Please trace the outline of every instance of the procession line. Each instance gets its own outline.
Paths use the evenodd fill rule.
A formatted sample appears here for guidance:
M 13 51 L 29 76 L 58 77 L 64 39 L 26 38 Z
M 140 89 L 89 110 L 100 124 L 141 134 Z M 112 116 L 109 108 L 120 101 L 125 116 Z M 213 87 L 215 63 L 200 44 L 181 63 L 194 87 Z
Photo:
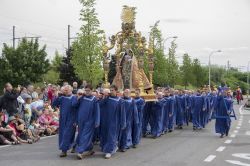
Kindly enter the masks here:
M 219 149 L 218 147 L 216 151 L 218 152 L 222 152 L 226 147 L 224 146 L 220 146 Z
M 210 162 L 216 158 L 216 156 L 214 155 L 210 155 L 203 161 L 206 162 Z

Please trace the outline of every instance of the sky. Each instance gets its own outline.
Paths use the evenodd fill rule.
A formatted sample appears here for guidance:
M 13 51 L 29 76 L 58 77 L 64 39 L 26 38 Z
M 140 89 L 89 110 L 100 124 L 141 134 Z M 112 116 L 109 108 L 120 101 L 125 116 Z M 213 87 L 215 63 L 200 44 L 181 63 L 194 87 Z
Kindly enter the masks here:
M 209 55 L 212 51 L 220 49 L 222 52 L 211 55 L 211 63 L 227 67 L 226 66 L 229 60 L 229 66 L 238 68 L 243 71 L 247 70 L 248 61 L 250 61 L 250 0 L 96 0 L 96 8 L 102 29 L 106 32 L 106 36 L 110 36 L 121 30 L 121 21 L 120 16 L 123 5 L 133 6 L 137 8 L 136 23 L 136 27 L 137 31 L 141 31 L 144 36 L 148 37 L 149 27 L 159 20 L 160 20 L 159 26 L 165 38 L 172 36 L 178 36 L 176 42 L 178 46 L 177 51 L 177 58 L 181 64 L 183 54 L 187 53 L 193 58 L 198 58 L 203 65 L 207 65 Z M 67 47 L 67 25 L 71 25 L 71 36 L 75 37 L 82 23 L 79 20 L 79 14 L 82 7 L 78 0 L 0 0 L 0 51 L 2 47 L 2 43 L 6 43 L 12 46 L 12 26 L 16 25 L 16 37 L 33 36 L 42 36 L 39 40 L 41 44 L 46 44 L 49 58 L 52 59 L 56 49 L 59 53 L 64 54 Z M 170 39 L 165 42 L 166 52 L 171 43 Z

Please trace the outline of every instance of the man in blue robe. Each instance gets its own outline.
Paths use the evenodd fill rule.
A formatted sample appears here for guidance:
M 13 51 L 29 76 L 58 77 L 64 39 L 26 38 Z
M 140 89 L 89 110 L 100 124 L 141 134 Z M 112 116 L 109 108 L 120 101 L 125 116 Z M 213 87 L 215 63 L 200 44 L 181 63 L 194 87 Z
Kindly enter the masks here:
M 151 100 L 150 102 L 146 102 L 143 110 L 143 114 L 142 129 L 142 133 L 143 137 L 145 137 L 151 133 L 151 126 L 153 122 L 152 119 L 152 111 L 153 113 L 152 108 L 153 103 Z
M 230 129 L 231 123 L 230 115 L 233 109 L 233 102 L 230 96 L 227 96 L 227 92 L 225 91 L 223 92 L 219 92 L 219 94 L 217 98 L 215 109 L 215 119 L 216 117 L 215 127 L 216 133 L 218 133 L 222 135 L 219 137 L 223 138 L 225 134 L 227 137 Z
M 119 132 L 121 129 L 125 129 L 126 125 L 126 117 L 124 105 L 124 100 L 119 97 L 117 97 L 117 90 L 118 90 L 116 86 L 112 85 L 110 88 L 110 95 L 108 94 L 107 93 L 105 89 L 104 94 L 105 98 L 101 100 L 100 103 L 101 120 L 100 127 L 100 143 L 101 149 L 105 154 L 105 158 L 107 159 L 111 158 L 112 154 L 116 153 L 117 149 L 118 149 L 117 144 L 118 140 Z
M 184 96 L 184 121 L 187 125 L 187 126 L 189 125 L 191 108 L 191 103 L 192 105 L 191 101 L 191 97 L 190 95 L 191 93 L 187 91 L 185 91 Z
M 183 129 L 184 119 L 185 102 L 184 97 L 182 91 L 179 91 L 177 96 L 176 97 L 176 112 L 177 110 L 176 115 L 176 125 L 177 125 L 179 129 Z
M 202 97 L 201 95 L 199 90 L 198 90 L 196 95 L 193 97 L 192 116 L 193 130 L 200 129 L 202 129 L 202 125 L 201 123 L 200 116 L 201 112 L 205 111 L 205 103 L 203 95 Z
M 143 112 L 145 104 L 145 100 L 144 99 L 140 97 L 140 89 L 136 89 L 135 92 L 135 100 L 134 98 L 137 107 L 138 113 L 138 118 L 139 122 L 138 124 L 134 123 L 133 124 L 132 133 L 133 147 L 136 148 L 136 147 L 140 142 L 142 135 L 142 126 L 143 116 Z
M 170 93 L 168 89 L 165 89 L 164 92 L 164 100 L 165 100 L 163 108 L 163 131 L 162 129 L 163 134 L 167 133 L 169 130 L 169 121 L 170 119 L 173 115 L 174 107 L 174 103 L 171 97 L 170 98 Z
M 132 134 L 133 124 L 135 124 L 135 126 L 138 126 L 139 123 L 138 112 L 135 101 L 130 97 L 131 92 L 130 91 L 129 89 L 125 89 L 123 95 L 124 105 L 126 116 L 126 128 L 121 130 L 120 133 L 119 146 L 119 150 L 120 148 L 121 152 L 124 152 L 133 145 L 135 145 L 134 141 L 133 143 Z
M 78 135 L 76 151 L 77 151 L 77 159 L 81 159 L 86 156 L 94 154 L 93 147 L 93 138 L 95 130 L 95 128 L 99 127 L 100 121 L 100 111 L 99 104 L 96 97 L 92 95 L 92 87 L 89 83 L 85 88 L 85 95 L 80 97 L 78 97 L 78 99 L 73 100 L 73 106 L 77 107 L 78 117 L 77 121 L 78 129 Z
M 174 90 L 170 90 L 170 99 L 172 103 L 173 107 L 173 109 L 171 113 L 170 112 L 169 123 L 168 128 L 168 132 L 172 132 L 174 130 L 174 126 L 176 121 L 176 95 L 174 94 Z
M 203 91 L 201 96 L 203 97 L 204 104 L 204 108 L 200 113 L 200 124 L 202 128 L 205 128 L 206 124 L 206 119 L 208 112 L 207 113 L 208 107 L 207 101 L 208 102 L 207 96 L 205 91 Z
M 72 87 L 69 85 L 67 85 L 62 88 L 63 90 L 63 94 L 62 96 L 58 96 L 58 91 L 55 95 L 56 97 L 53 102 L 53 106 L 55 107 L 59 107 L 60 109 L 60 114 L 59 133 L 59 148 L 62 152 L 61 151 L 60 157 L 65 157 L 67 156 L 67 152 L 71 147 L 74 141 L 75 134 L 76 128 L 76 117 L 77 113 L 73 106 L 72 105 L 72 100 L 77 96 L 73 96 L 72 93 Z
M 154 138 L 160 137 L 162 133 L 163 123 L 163 108 L 164 104 L 163 93 L 161 92 L 157 92 L 157 101 L 153 102 L 152 107 L 152 117 L 151 130 L 151 134 L 153 137 Z

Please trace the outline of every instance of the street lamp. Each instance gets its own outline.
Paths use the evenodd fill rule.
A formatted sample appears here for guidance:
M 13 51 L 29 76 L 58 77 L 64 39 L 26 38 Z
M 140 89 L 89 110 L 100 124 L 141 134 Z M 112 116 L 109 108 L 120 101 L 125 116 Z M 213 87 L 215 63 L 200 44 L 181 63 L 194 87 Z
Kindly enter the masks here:
M 177 36 L 172 36 L 168 37 L 163 40 L 163 45 L 165 51 L 165 42 L 169 39 L 174 39 L 175 40 L 179 37 Z
M 216 51 L 212 51 L 209 55 L 209 90 L 211 93 L 211 60 L 210 59 L 213 54 L 219 52 L 223 52 L 220 50 L 214 50 Z
M 250 92 L 249 79 L 249 71 L 250 61 L 248 61 L 247 72 L 247 79 L 248 89 L 247 93 L 248 92 L 247 94 L 249 94 Z

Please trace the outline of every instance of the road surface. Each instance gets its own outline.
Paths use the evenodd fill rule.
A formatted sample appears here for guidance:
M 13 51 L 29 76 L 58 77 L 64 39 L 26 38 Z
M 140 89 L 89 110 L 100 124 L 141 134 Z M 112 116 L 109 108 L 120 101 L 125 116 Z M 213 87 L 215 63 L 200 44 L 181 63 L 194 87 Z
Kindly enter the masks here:
M 25 166 L 29 165 L 40 166 L 65 166 L 72 165 L 76 166 L 80 165 L 91 166 L 158 166 L 205 166 L 209 165 L 214 166 L 226 166 L 235 165 L 250 166 L 250 115 L 248 112 L 241 109 L 242 105 L 234 105 L 237 116 L 237 121 L 233 120 L 229 136 L 221 139 L 214 131 L 214 121 L 209 124 L 206 129 L 196 132 L 192 131 L 192 126 L 186 127 L 182 130 L 176 130 L 172 133 L 169 133 L 157 139 L 145 138 L 142 139 L 142 143 L 135 149 L 131 149 L 124 153 L 118 152 L 112 158 L 108 160 L 103 159 L 103 155 L 98 148 L 96 154 L 82 160 L 77 160 L 75 154 L 70 154 L 65 158 L 61 158 L 58 156 L 59 152 L 57 148 L 57 136 L 45 138 L 33 145 L 0 146 L 0 166 Z

